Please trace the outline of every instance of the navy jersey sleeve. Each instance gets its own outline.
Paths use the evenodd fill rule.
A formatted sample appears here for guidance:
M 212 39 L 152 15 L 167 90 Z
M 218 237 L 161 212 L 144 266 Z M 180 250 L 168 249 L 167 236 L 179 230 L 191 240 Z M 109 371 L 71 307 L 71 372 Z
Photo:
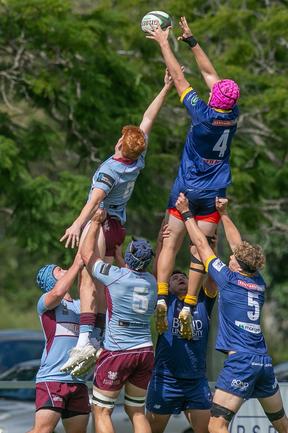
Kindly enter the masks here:
M 110 286 L 113 283 L 118 281 L 123 275 L 124 268 L 120 268 L 116 266 L 114 266 L 101 260 L 97 260 L 99 261 L 96 261 L 93 267 L 92 274 L 95 278 L 106 286 Z M 128 272 L 127 268 L 126 270 L 126 274 Z
M 217 284 L 219 291 L 230 281 L 233 273 L 229 270 L 229 269 L 220 259 L 215 256 L 211 256 L 213 257 L 208 258 L 205 264 L 205 269 Z
M 200 99 L 195 90 L 190 87 L 189 88 L 185 90 L 182 94 L 180 98 L 180 100 L 185 106 L 187 110 L 191 117 L 193 125 L 194 125 L 203 121 L 204 119 L 205 113 L 207 109 L 207 105 L 204 101 Z

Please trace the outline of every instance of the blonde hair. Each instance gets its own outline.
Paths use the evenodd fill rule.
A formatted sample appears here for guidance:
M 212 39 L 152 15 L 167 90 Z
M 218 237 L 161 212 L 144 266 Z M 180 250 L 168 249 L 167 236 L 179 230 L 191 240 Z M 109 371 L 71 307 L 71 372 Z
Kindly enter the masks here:
M 145 149 L 146 145 L 144 132 L 140 128 L 136 126 L 131 125 L 123 126 L 122 133 L 123 137 L 122 142 L 122 155 L 126 158 L 133 160 L 136 160 Z
M 241 262 L 249 269 L 254 272 L 260 269 L 264 266 L 265 262 L 265 257 L 262 248 L 258 245 L 252 245 L 246 241 L 244 241 L 234 249 L 234 255 L 237 261 Z M 241 263 L 238 264 L 242 267 Z

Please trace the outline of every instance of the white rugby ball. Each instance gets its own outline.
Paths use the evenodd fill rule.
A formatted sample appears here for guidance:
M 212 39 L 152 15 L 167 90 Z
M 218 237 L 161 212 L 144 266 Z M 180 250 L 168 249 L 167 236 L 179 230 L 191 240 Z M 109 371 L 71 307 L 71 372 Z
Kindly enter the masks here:
M 170 26 L 172 26 L 172 20 L 170 16 L 166 12 L 160 11 L 152 11 L 148 13 L 142 18 L 141 25 L 141 27 L 142 31 L 147 33 L 149 31 L 155 27 L 155 25 L 160 24 L 160 25 L 163 30 Z

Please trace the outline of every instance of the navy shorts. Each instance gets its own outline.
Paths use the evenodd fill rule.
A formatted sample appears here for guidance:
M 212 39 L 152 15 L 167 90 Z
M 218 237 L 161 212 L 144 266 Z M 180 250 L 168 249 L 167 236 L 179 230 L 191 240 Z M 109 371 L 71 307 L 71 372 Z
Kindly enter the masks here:
M 267 355 L 250 354 L 242 352 L 238 352 L 228 356 L 221 371 L 216 383 L 216 387 L 222 390 L 242 398 L 246 400 L 250 398 L 264 398 L 272 396 L 277 392 L 279 388 L 277 380 L 275 376 L 271 357 Z
M 146 406 L 147 410 L 153 413 L 165 415 L 166 414 L 179 414 L 183 411 L 196 409 L 199 410 L 208 410 L 211 408 L 212 396 L 206 377 L 195 379 L 178 379 L 168 376 L 158 375 L 154 371 L 149 386 L 146 401 Z
M 175 208 L 175 205 L 180 192 L 183 192 L 187 198 L 189 202 L 189 208 L 194 216 L 201 216 L 208 215 L 212 213 L 216 212 L 215 199 L 217 197 L 226 197 L 226 189 L 210 190 L 205 190 L 187 189 L 176 179 L 170 193 L 168 204 L 168 209 Z

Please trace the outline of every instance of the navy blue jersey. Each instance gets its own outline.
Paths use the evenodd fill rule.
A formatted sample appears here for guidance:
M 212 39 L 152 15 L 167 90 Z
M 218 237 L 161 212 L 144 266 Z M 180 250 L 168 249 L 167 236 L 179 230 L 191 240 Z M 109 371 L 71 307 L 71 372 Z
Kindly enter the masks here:
M 163 334 L 158 337 L 155 356 L 154 372 L 168 376 L 172 376 L 176 378 L 190 379 L 194 379 L 206 376 L 206 357 L 209 327 L 210 317 L 215 300 L 215 298 L 210 298 L 201 291 L 196 309 L 193 316 L 193 339 L 189 341 L 181 337 L 179 331 L 179 312 L 183 309 L 184 302 L 170 293 L 168 297 L 168 330 Z
M 252 276 L 247 276 L 237 272 L 233 272 L 218 258 L 213 256 L 207 260 L 206 269 L 217 285 L 219 290 L 219 325 L 216 343 L 216 349 L 224 352 L 233 351 L 243 351 L 251 353 L 263 354 L 267 354 L 267 348 L 261 328 L 261 311 L 264 303 L 265 283 L 261 275 L 258 273 Z
M 212 108 L 199 98 L 195 90 L 190 87 L 182 93 L 181 100 L 186 107 L 192 119 L 192 123 L 187 135 L 184 150 L 182 156 L 177 178 L 183 185 L 183 191 L 188 189 L 205 190 L 214 190 L 226 188 L 231 182 L 231 174 L 229 161 L 230 157 L 230 149 L 232 140 L 237 128 L 237 120 L 239 113 L 237 105 L 231 110 L 220 110 Z

